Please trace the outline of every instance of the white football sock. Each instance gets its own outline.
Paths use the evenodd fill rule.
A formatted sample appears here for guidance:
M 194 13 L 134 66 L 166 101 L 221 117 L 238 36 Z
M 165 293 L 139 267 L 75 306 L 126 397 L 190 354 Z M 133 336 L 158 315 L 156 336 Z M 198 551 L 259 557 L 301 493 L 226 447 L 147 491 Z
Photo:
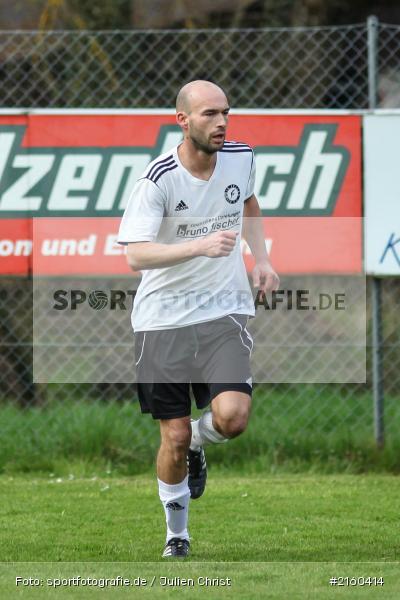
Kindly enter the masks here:
M 159 496 L 164 508 L 167 528 L 166 542 L 174 537 L 190 539 L 187 528 L 188 520 L 188 511 L 190 496 L 190 491 L 188 485 L 188 475 L 182 482 L 177 484 L 168 484 L 158 479 Z
M 196 451 L 201 446 L 209 444 L 223 443 L 228 441 L 228 438 L 226 438 L 215 429 L 212 422 L 212 411 L 207 411 L 197 420 L 191 422 L 192 430 L 192 435 L 190 449 Z

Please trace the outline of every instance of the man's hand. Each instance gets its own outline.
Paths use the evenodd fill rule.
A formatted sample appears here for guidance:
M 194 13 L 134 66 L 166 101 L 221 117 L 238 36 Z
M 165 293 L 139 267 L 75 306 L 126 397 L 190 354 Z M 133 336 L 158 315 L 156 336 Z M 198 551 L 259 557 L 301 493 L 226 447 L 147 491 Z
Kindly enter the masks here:
M 202 238 L 197 242 L 198 246 L 198 254 L 212 258 L 228 256 L 231 253 L 235 246 L 238 232 L 232 231 L 221 231 L 213 233 Z
M 257 262 L 252 272 L 252 276 L 254 288 L 255 288 L 265 293 L 269 291 L 275 291 L 279 289 L 280 281 L 278 276 L 268 261 L 262 262 Z

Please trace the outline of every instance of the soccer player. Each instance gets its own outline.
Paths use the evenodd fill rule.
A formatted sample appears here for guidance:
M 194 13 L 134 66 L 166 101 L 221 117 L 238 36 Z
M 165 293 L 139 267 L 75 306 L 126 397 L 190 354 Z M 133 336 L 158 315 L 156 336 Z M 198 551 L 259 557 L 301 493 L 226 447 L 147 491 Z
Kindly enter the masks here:
M 183 142 L 151 162 L 135 186 L 122 219 L 118 240 L 127 246 L 127 261 L 134 271 L 142 271 L 142 279 L 135 297 L 132 318 L 134 331 L 139 403 L 143 413 L 149 413 L 160 422 L 161 442 L 157 457 L 158 492 L 165 511 L 167 531 L 163 557 L 186 557 L 189 552 L 188 515 L 189 499 L 199 498 L 204 492 L 207 474 L 203 446 L 212 443 L 222 443 L 242 433 L 247 425 L 251 403 L 252 385 L 250 358 L 253 342 L 247 327 L 248 318 L 254 315 L 254 303 L 240 248 L 241 232 L 245 238 L 255 259 L 252 275 L 254 286 L 263 291 L 279 289 L 279 279 L 271 265 L 266 250 L 260 210 L 254 193 L 255 163 L 253 151 L 246 143 L 225 141 L 229 109 L 227 97 L 221 88 L 211 82 L 200 80 L 187 83 L 179 92 L 176 101 L 176 119 L 183 132 Z M 198 408 L 212 407 L 197 420 L 191 422 L 191 389 Z

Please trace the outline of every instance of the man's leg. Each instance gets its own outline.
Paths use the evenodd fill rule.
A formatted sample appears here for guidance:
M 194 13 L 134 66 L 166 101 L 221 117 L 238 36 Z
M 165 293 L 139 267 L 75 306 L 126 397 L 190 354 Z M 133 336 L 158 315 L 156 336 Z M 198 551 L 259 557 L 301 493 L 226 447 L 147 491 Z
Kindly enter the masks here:
M 157 458 L 157 473 L 160 499 L 164 508 L 167 526 L 166 545 L 164 556 L 176 555 L 176 547 L 167 544 L 172 540 L 178 540 L 175 544 L 183 544 L 182 540 L 189 540 L 188 527 L 188 509 L 190 497 L 188 482 L 186 459 L 191 437 L 190 416 L 172 419 L 164 419 L 160 420 L 161 443 Z M 178 548 L 178 555 L 184 556 L 181 552 L 182 548 Z
M 192 500 L 201 497 L 205 489 L 207 477 L 207 466 L 203 446 L 208 444 L 223 443 L 241 434 L 246 428 L 250 412 L 251 402 L 251 395 L 244 392 L 229 390 L 220 393 L 211 401 L 211 411 L 207 411 L 197 420 L 192 422 L 192 437 L 188 454 L 189 474 L 189 486 Z
M 200 350 L 197 355 L 198 363 L 196 367 L 201 376 L 192 385 L 197 407 L 202 408 L 208 405 L 211 398 L 211 411 L 206 412 L 196 421 L 192 422 L 192 436 L 189 453 L 189 486 L 193 498 L 199 498 L 204 492 L 207 476 L 206 462 L 203 446 L 212 443 L 222 443 L 242 433 L 246 428 L 250 412 L 252 388 L 252 379 L 250 365 L 250 357 L 253 344 L 252 338 L 246 328 L 248 317 L 239 313 L 201 324 L 197 328 Z
M 243 392 L 227 390 L 220 393 L 211 401 L 211 411 L 206 412 L 196 421 L 192 423 L 193 432 L 190 446 L 192 450 L 196 450 L 201 446 L 213 443 L 222 443 L 241 434 L 246 429 L 250 413 L 251 405 L 251 396 Z

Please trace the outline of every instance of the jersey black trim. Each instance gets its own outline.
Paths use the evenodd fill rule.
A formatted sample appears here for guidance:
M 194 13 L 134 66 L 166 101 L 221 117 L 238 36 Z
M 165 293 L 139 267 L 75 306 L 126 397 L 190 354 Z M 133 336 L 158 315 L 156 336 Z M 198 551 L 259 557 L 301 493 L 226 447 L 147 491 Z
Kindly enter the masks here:
M 153 183 L 157 185 L 157 182 L 163 174 L 178 167 L 178 165 L 174 159 L 172 154 L 164 159 L 161 160 L 153 164 L 148 173 L 143 177 L 153 182 Z
M 252 149 L 249 147 L 242 147 L 238 148 L 234 147 L 236 148 L 224 148 L 220 150 L 220 152 L 233 153 L 248 152 L 252 152 Z
M 165 163 L 169 162 L 175 158 L 171 154 L 170 156 L 166 156 L 168 157 L 161 160 L 159 160 L 153 164 L 146 176 L 150 179 L 153 177 L 155 171 L 161 166 Z
M 140 178 L 136 181 L 140 181 L 146 179 L 150 181 L 161 191 L 163 191 L 159 187 L 153 180 L 148 178 L 147 176 L 144 176 Z
M 224 145 L 229 145 L 244 146 L 249 147 L 248 144 L 247 144 L 243 142 L 230 141 L 226 140 L 224 143 Z
M 154 169 L 153 169 L 151 173 L 148 177 L 152 180 L 155 180 L 159 172 L 170 166 L 174 165 L 175 163 L 173 159 L 171 159 L 171 160 L 161 165 L 159 165 Z
M 252 152 L 252 149 L 247 144 L 239 142 L 231 141 L 225 141 L 223 147 L 220 151 L 223 152 Z
M 161 176 L 165 174 L 167 172 L 175 169 L 179 167 L 178 166 L 176 163 L 174 163 L 170 166 L 169 164 L 168 167 L 163 169 L 162 171 L 158 173 L 158 175 L 153 178 L 152 180 L 155 184 L 159 180 Z

